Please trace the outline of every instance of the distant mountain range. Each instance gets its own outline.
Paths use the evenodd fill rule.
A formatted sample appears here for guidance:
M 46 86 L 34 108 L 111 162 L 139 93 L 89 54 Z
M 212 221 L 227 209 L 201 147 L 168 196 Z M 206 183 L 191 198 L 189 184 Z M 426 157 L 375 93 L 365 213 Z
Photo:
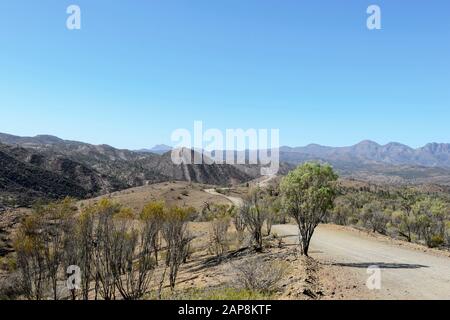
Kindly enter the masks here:
M 372 141 L 366 140 L 352 146 L 346 147 L 329 147 L 313 144 L 303 147 L 281 147 L 280 150 L 282 160 L 294 163 L 302 162 L 309 159 L 321 159 L 333 162 L 359 162 L 375 164 L 405 165 L 450 168 L 450 143 L 430 143 L 422 147 L 415 149 L 403 144 L 393 142 L 385 145 L 380 145 Z
M 450 143 L 430 143 L 422 147 L 415 149 L 402 144 L 394 142 L 382 145 L 372 141 L 366 140 L 355 145 L 346 147 L 330 147 L 313 144 L 303 147 L 280 147 L 280 160 L 295 165 L 312 160 L 326 162 L 334 166 L 342 176 L 355 179 L 380 183 L 399 184 L 433 184 L 450 185 Z
M 259 176 L 260 165 L 213 165 L 199 164 L 176 165 L 171 161 L 170 146 L 158 145 L 153 148 L 134 151 L 119 149 L 106 145 L 93 145 L 81 142 L 65 140 L 50 135 L 39 135 L 35 137 L 22 137 L 0 133 L 0 206 L 7 204 L 27 205 L 38 198 L 59 198 L 67 195 L 79 198 L 86 198 L 114 191 L 146 184 L 174 180 L 179 180 L 218 185 L 246 182 Z M 313 144 L 303 147 L 280 147 L 281 174 L 285 173 L 299 164 L 311 160 L 331 163 L 342 176 L 382 183 L 429 183 L 450 185 L 450 144 L 431 143 L 416 149 L 397 143 L 381 145 L 371 141 L 363 141 L 353 146 L 345 147 L 329 147 Z
M 369 140 L 366 140 L 352 146 L 344 147 L 329 147 L 316 144 L 312 144 L 302 147 L 294 147 L 282 146 L 280 149 L 280 155 L 281 161 L 296 164 L 309 160 L 321 160 L 329 162 L 347 162 L 352 163 L 361 161 L 367 164 L 375 164 L 404 165 L 432 167 L 450 168 L 450 143 L 429 143 L 422 147 L 415 149 L 401 143 L 393 142 L 383 145 L 377 143 Z M 172 147 L 162 144 L 149 149 L 143 149 L 137 151 L 143 152 L 163 154 L 173 149 Z
M 151 153 L 160 154 L 160 155 L 170 151 L 172 150 L 172 147 L 163 144 L 159 144 L 150 149 L 141 149 L 136 151 L 138 152 Z

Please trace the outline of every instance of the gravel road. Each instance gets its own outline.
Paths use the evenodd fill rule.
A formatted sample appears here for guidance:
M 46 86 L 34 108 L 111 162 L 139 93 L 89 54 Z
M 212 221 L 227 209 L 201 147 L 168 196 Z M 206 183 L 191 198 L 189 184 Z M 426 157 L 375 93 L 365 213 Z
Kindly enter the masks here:
M 320 225 L 314 233 L 311 244 L 310 255 L 324 264 L 339 267 L 340 272 L 351 274 L 354 282 L 346 285 L 358 287 L 363 296 L 354 299 L 370 297 L 376 299 L 450 299 L 450 258 L 444 254 L 432 252 L 425 249 L 420 250 L 408 244 L 400 245 L 399 243 L 373 237 L 357 231 L 330 225 Z M 367 267 L 376 265 L 380 268 L 381 280 L 381 290 L 369 290 L 366 284 L 368 278 Z M 279 234 L 286 237 L 287 242 L 297 242 L 298 237 L 297 227 L 293 225 L 277 225 L 272 229 Z

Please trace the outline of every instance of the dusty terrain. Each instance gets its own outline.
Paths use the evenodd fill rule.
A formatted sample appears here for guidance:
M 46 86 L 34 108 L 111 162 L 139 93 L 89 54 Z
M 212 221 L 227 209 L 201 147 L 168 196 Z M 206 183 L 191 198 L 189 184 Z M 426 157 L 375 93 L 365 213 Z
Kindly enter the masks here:
M 195 299 L 197 295 L 192 296 L 192 292 L 200 292 L 203 299 L 207 293 L 230 288 L 239 288 L 240 284 L 236 282 L 236 266 L 249 258 L 260 257 L 266 262 L 276 262 L 283 261 L 286 266 L 286 273 L 279 285 L 279 289 L 267 298 L 274 299 L 292 299 L 299 300 L 320 298 L 323 294 L 323 288 L 318 280 L 318 272 L 320 268 L 314 260 L 300 256 L 295 245 L 284 244 L 280 248 L 277 241 L 271 237 L 266 237 L 265 242 L 266 247 L 263 253 L 243 252 L 231 257 L 225 257 L 219 260 L 209 252 L 209 224 L 205 222 L 189 223 L 189 229 L 196 237 L 194 244 L 195 248 L 187 263 L 181 266 L 180 272 L 177 282 L 177 297 L 185 299 Z M 237 248 L 233 239 L 233 228 L 229 228 L 230 254 Z M 165 283 L 166 293 L 169 285 Z M 157 272 L 155 279 L 159 277 Z
M 211 186 L 193 183 L 176 181 L 178 182 L 167 182 L 138 187 L 116 192 L 95 198 L 87 200 L 80 201 L 80 204 L 87 205 L 97 201 L 102 198 L 109 198 L 138 212 L 150 201 L 164 201 L 167 205 L 190 206 L 200 210 L 204 206 L 205 202 L 221 204 L 229 204 L 229 201 L 219 194 L 209 194 L 202 191 L 206 188 L 211 188 Z
M 340 299 L 450 299 L 450 258 L 446 252 L 441 252 L 398 241 L 389 240 L 383 237 L 375 237 L 351 228 L 328 225 L 320 225 L 316 230 L 312 239 L 310 255 L 321 264 L 321 280 L 331 296 Z M 367 268 L 375 264 L 381 268 L 381 290 L 369 290 L 366 285 L 368 277 Z M 293 243 L 297 242 L 297 227 L 293 225 L 279 225 L 274 227 L 274 231 L 283 236 L 287 242 Z

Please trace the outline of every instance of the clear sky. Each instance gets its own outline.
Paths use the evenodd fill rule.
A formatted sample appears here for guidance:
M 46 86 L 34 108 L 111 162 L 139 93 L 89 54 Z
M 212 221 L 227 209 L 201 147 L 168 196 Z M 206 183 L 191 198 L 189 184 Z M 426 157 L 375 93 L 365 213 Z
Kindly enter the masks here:
M 52 134 L 63 138 L 132 149 L 152 146 L 158 143 L 171 144 L 170 135 L 177 128 L 192 129 L 194 120 L 202 120 L 206 128 L 279 128 L 281 144 L 295 146 L 316 143 L 335 146 L 350 145 L 366 138 L 382 143 L 397 141 L 416 147 L 429 142 L 450 142 L 450 2 L 446 0 L 326 0 L 147 0 L 0 0 L 0 131 L 18 135 Z M 382 30 L 371 31 L 366 28 L 366 8 L 372 4 L 380 5 L 382 12 Z M 66 9 L 72 3 L 81 7 L 81 30 L 71 31 L 66 28 Z

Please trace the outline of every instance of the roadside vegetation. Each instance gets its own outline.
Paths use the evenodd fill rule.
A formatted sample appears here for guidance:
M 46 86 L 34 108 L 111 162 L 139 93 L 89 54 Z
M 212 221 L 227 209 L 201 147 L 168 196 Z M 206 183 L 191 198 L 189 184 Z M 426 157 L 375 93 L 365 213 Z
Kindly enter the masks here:
M 447 194 L 434 192 L 425 192 L 413 187 L 400 187 L 389 189 L 375 187 L 371 188 L 357 188 L 341 187 L 333 209 L 327 217 L 326 221 L 332 222 L 341 225 L 349 225 L 410 242 L 422 244 L 432 248 L 450 249 L 450 200 Z
M 9 271 L 8 286 L 0 288 L 0 298 L 42 300 L 47 299 L 100 300 L 171 299 L 176 299 L 180 297 L 200 297 L 195 290 L 187 292 L 177 290 L 177 280 L 181 267 L 190 262 L 191 256 L 198 249 L 193 245 L 196 235 L 189 229 L 189 222 L 200 221 L 208 226 L 206 239 L 209 255 L 203 265 L 215 265 L 241 257 L 240 253 L 249 257 L 263 250 L 264 227 L 271 211 L 266 192 L 257 188 L 249 193 L 247 210 L 227 205 L 206 204 L 202 210 L 186 207 L 167 206 L 164 202 L 150 201 L 139 213 L 105 197 L 90 205 L 79 207 L 75 201 L 69 198 L 48 204 L 35 206 L 17 230 L 14 242 L 14 252 L 2 261 L 2 268 Z M 284 266 L 268 261 L 248 259 L 244 264 L 233 264 L 229 286 L 225 288 L 217 288 L 200 296 L 204 298 L 218 297 L 228 299 L 266 298 L 272 295 L 282 277 Z M 67 282 L 76 280 L 72 277 L 77 268 L 80 272 L 80 283 L 68 289 Z M 250 271 L 257 273 L 249 273 L 248 266 L 253 266 Z

